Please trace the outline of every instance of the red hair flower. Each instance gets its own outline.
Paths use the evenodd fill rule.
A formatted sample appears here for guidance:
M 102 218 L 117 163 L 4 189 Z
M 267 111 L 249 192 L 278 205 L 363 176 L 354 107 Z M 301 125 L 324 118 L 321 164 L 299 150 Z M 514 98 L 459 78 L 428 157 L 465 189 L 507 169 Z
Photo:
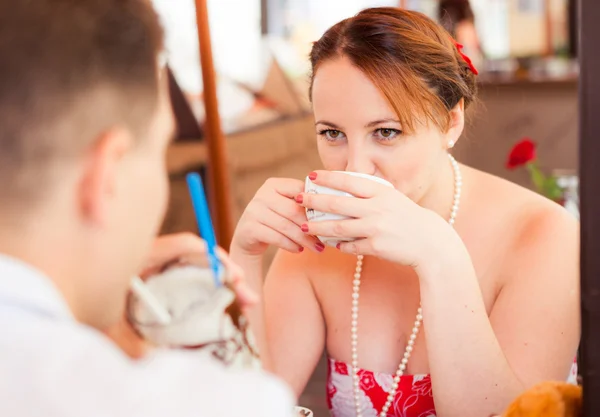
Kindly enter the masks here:
M 464 47 L 463 45 L 459 43 L 454 39 L 452 39 L 453 42 L 462 58 L 467 64 L 470 70 L 474 75 L 478 75 L 479 73 L 478 71 L 472 62 L 472 61 L 467 55 L 462 52 L 462 50 Z
M 505 166 L 509 169 L 514 169 L 524 165 L 535 160 L 536 158 L 536 146 L 534 142 L 529 138 L 524 138 L 516 144 L 514 146 L 510 152 Z

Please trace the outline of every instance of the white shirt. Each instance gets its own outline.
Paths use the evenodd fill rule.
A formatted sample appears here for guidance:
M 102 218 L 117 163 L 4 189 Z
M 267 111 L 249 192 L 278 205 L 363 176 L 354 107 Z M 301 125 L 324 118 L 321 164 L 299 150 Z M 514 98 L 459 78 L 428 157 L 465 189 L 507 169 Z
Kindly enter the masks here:
M 34 269 L 13 259 L 0 255 L 0 416 L 11 417 L 198 417 L 291 417 L 293 404 L 291 391 L 278 381 L 265 374 L 254 372 L 241 373 L 228 370 L 191 352 L 159 351 L 140 361 L 132 361 L 115 345 L 101 333 L 76 321 L 59 293 L 50 280 Z

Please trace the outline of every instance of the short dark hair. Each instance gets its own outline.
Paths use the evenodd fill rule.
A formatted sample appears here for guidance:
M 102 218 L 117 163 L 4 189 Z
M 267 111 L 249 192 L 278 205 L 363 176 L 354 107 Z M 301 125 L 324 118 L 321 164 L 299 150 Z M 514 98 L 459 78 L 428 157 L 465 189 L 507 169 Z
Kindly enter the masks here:
M 67 159 L 77 157 L 105 130 L 118 125 L 130 128 L 136 135 L 140 133 L 158 104 L 158 59 L 163 47 L 163 32 L 156 14 L 149 0 L 0 0 L 0 183 L 0 201 L 3 206 L 18 202 L 29 204 L 31 198 L 37 198 L 44 188 L 44 181 L 51 181 Z

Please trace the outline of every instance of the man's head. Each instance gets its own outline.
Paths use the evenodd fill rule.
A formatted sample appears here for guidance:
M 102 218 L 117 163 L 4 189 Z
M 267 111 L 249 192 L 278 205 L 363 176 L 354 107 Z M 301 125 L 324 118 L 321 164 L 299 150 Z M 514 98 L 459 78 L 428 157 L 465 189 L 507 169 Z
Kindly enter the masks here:
M 156 14 L 147 0 L 0 0 L 0 161 L 0 251 L 20 257 L 42 269 L 52 277 L 79 319 L 97 327 L 107 326 L 120 315 L 130 276 L 138 269 L 161 222 L 167 199 L 167 182 L 164 157 L 173 124 L 166 83 L 159 67 L 163 36 Z

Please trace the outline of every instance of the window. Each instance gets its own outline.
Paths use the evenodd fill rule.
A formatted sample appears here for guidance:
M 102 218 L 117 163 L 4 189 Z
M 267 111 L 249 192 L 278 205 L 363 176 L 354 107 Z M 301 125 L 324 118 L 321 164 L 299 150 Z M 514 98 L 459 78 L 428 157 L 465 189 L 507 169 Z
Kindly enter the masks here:
M 260 55 L 261 45 L 260 18 L 260 0 L 208 0 L 212 47 L 216 70 L 223 76 L 247 81 L 258 76 L 258 63 L 254 65 Z M 182 89 L 191 94 L 199 94 L 202 90 L 202 81 L 194 0 L 151 0 L 161 17 L 166 33 L 166 46 L 169 63 Z

